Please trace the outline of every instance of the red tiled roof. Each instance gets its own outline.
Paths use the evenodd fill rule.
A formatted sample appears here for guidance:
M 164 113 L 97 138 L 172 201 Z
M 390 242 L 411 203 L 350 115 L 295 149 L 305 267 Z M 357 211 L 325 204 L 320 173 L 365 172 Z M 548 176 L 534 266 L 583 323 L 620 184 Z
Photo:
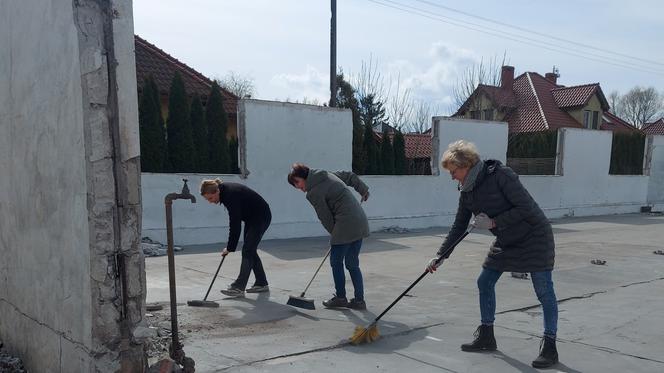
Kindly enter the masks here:
M 430 134 L 421 134 L 408 133 L 404 134 L 405 148 L 405 154 L 407 159 L 426 158 L 431 158 L 432 152 L 432 138 Z
M 137 82 L 140 89 L 145 79 L 152 75 L 162 95 L 167 95 L 175 72 L 179 72 L 183 79 L 186 91 L 190 95 L 196 94 L 204 98 L 208 96 L 213 82 L 208 78 L 157 47 L 136 35 L 135 36 L 135 51 Z M 227 113 L 236 113 L 238 97 L 222 88 L 222 96 L 224 99 L 224 108 Z
M 585 106 L 593 95 L 597 93 L 598 96 L 602 104 L 604 110 L 608 110 L 608 105 L 599 86 L 599 83 L 590 84 L 568 87 L 564 87 L 556 88 L 551 91 L 556 105 L 560 108 L 569 108 Z
M 640 132 L 640 130 L 630 124 L 619 117 L 605 110 L 602 117 L 602 122 L 600 126 L 600 130 L 609 130 L 615 132 Z
M 664 135 L 664 118 L 660 118 L 660 119 L 654 122 L 650 123 L 646 123 L 642 129 L 642 130 L 645 134 L 652 135 Z

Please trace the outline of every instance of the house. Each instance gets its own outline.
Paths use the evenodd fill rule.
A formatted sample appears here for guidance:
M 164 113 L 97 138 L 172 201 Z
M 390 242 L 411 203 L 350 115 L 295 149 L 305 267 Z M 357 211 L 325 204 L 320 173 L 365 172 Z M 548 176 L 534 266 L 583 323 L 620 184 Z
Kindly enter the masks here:
M 403 133 L 404 140 L 405 154 L 409 174 L 431 175 L 432 137 L 431 139 L 431 134 Z
M 547 73 L 543 76 L 535 72 L 526 72 L 515 78 L 513 66 L 503 66 L 501 72 L 501 86 L 495 86 L 480 84 L 452 117 L 462 117 L 460 118 L 507 122 L 510 133 L 554 130 L 562 127 L 581 128 L 627 132 L 638 132 L 640 130 L 609 112 L 610 107 L 598 83 L 580 85 L 566 87 L 557 83 L 558 73 Z
M 642 130 L 645 134 L 650 135 L 664 135 L 664 117 L 656 121 L 650 123 L 646 123 L 642 128 Z
M 135 54 L 138 91 L 140 95 L 144 80 L 150 76 L 154 78 L 160 93 L 162 114 L 165 120 L 168 115 L 168 96 L 172 79 L 177 70 L 183 79 L 187 94 L 191 97 L 198 94 L 204 106 L 211 89 L 212 80 L 140 37 L 135 34 Z M 239 98 L 230 92 L 222 88 L 221 92 L 223 98 L 225 111 L 228 117 L 228 125 L 227 138 L 237 137 L 237 104 Z

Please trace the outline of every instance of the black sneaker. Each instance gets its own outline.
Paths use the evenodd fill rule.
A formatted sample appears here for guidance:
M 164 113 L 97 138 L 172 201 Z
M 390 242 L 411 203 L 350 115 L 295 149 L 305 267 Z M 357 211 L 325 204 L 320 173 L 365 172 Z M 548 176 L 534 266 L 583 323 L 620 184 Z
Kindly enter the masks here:
M 230 286 L 226 289 L 221 291 L 221 293 L 227 296 L 236 298 L 240 298 L 245 296 L 245 294 L 244 290 L 239 289 L 232 286 Z
M 331 299 L 324 301 L 323 300 L 323 305 L 327 308 L 338 308 L 347 307 L 348 305 L 348 301 L 346 297 L 337 297 L 335 294 Z
M 351 309 L 360 310 L 366 310 L 366 304 L 364 300 L 357 300 L 354 298 L 348 302 L 347 307 Z
M 260 285 L 254 285 L 247 289 L 246 288 L 246 292 L 249 293 L 258 293 L 269 292 L 269 286 L 267 285 L 262 286 Z

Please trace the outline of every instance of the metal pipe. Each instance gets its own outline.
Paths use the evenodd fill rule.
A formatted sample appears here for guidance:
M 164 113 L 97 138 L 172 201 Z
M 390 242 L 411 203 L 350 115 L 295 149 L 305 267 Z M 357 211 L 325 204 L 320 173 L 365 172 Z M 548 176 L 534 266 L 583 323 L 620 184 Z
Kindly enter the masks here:
M 170 355 L 173 360 L 179 364 L 185 366 L 190 365 L 192 370 L 194 362 L 191 358 L 186 358 L 182 346 L 179 341 L 178 325 L 177 318 L 177 305 L 176 288 L 173 240 L 172 207 L 173 200 L 182 199 L 189 199 L 192 203 L 196 203 L 196 198 L 191 194 L 187 185 L 187 179 L 183 179 L 184 183 L 181 193 L 171 193 L 165 196 L 165 200 L 167 235 L 167 247 L 169 278 L 170 301 L 171 317 L 171 326 L 172 344 L 170 350 Z

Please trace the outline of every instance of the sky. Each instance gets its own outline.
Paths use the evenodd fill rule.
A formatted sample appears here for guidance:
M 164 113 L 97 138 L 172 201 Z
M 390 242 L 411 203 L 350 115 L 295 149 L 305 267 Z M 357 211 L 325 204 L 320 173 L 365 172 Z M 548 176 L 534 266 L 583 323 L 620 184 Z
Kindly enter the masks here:
M 430 103 L 437 108 L 436 115 L 447 115 L 455 110 L 451 90 L 465 70 L 480 61 L 505 56 L 517 75 L 527 71 L 544 74 L 556 66 L 560 75 L 558 83 L 567 86 L 599 82 L 606 96 L 613 91 L 624 93 L 635 86 L 652 86 L 664 94 L 664 2 L 657 0 L 620 1 L 616 0 L 561 0 L 555 1 L 511 0 L 494 1 L 420 0 L 337 0 L 337 66 L 352 80 L 370 60 L 376 71 L 395 87 L 398 80 L 401 90 L 409 89 L 414 99 Z M 231 71 L 253 80 L 256 91 L 253 98 L 286 101 L 316 100 L 323 102 L 329 100 L 330 0 L 134 0 L 134 27 L 137 34 L 210 78 L 222 78 Z

